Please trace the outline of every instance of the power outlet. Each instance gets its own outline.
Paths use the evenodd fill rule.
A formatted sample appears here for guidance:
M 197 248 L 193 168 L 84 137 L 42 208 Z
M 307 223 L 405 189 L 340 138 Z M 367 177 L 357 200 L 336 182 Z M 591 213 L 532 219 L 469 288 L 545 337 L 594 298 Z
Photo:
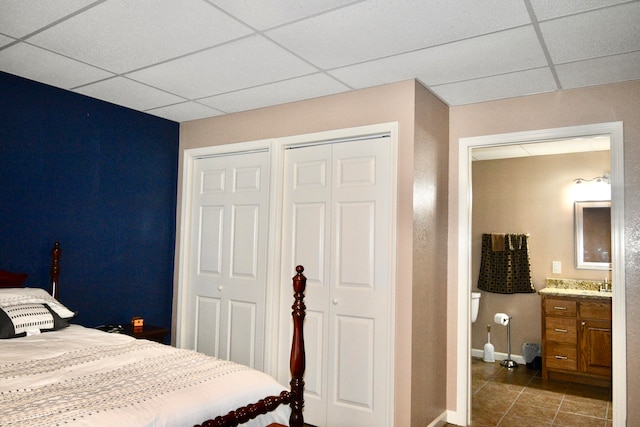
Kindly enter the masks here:
M 553 261 L 552 264 L 552 272 L 555 274 L 560 274 L 562 271 L 561 262 L 559 261 Z

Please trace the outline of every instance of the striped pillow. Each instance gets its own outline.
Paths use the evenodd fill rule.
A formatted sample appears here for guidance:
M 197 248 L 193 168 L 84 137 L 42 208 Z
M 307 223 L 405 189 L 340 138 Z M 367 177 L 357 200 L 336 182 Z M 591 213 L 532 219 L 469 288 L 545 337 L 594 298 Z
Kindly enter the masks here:
M 69 326 L 68 322 L 57 315 L 47 304 L 33 303 L 27 303 L 0 307 L 0 339 L 12 338 L 60 329 Z

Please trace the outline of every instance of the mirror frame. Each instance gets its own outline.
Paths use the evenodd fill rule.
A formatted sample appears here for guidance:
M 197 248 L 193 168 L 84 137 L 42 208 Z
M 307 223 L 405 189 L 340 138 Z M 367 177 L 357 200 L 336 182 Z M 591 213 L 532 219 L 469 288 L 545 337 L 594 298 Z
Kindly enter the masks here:
M 610 209 L 611 205 L 611 201 L 575 201 L 574 208 L 575 237 L 576 269 L 607 270 L 611 270 L 612 266 L 611 262 L 596 262 L 585 261 L 584 250 L 584 231 L 584 210 L 590 208 L 600 208 L 607 207 Z M 611 261 L 611 242 L 609 245 L 609 260 Z M 609 223 L 609 228 L 612 226 Z

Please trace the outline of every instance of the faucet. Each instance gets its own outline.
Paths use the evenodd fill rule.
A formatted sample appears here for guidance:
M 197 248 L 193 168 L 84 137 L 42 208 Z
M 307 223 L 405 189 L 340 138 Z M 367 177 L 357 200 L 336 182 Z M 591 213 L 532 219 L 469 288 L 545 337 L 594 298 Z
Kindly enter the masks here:
M 604 281 L 601 283 L 600 288 L 600 292 L 612 292 L 612 288 L 611 283 L 607 280 L 609 279 L 605 277 Z

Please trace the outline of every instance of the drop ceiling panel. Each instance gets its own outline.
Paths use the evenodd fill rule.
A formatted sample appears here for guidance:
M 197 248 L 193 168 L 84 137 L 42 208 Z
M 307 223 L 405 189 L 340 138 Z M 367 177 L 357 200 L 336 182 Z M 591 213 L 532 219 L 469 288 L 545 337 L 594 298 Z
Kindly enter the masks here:
M 544 22 L 540 24 L 542 34 L 547 44 L 551 58 L 556 63 L 563 63 L 640 50 L 640 2 L 633 2 L 619 6 Z
M 630 0 L 591 0 L 569 1 L 547 0 L 529 0 L 535 13 L 537 20 L 541 21 L 549 19 L 597 9 L 609 6 L 627 2 Z
M 310 16 L 354 2 L 354 0 L 325 0 L 303 1 L 279 0 L 270 0 L 266 8 L 264 3 L 253 0 L 210 0 L 211 3 L 216 5 L 233 15 L 252 27 L 261 30 L 284 24 Z
M 111 79 L 105 80 L 76 89 L 75 92 L 103 100 L 120 105 L 125 105 L 130 108 L 138 110 L 145 110 L 186 101 L 185 99 L 159 90 L 128 79 L 123 77 L 116 77 Z
M 90 4 L 95 2 L 95 0 L 67 0 L 63 1 L 55 0 L 0 0 L 0 32 L 18 38 L 23 37 L 51 23 L 61 19 L 77 11 Z
M 129 74 L 129 77 L 152 86 L 161 87 L 172 93 L 191 99 L 223 93 L 299 76 L 316 72 L 318 70 L 261 36 L 253 36 L 195 54 Z
M 563 88 L 569 89 L 608 83 L 618 81 L 623 81 L 640 79 L 640 51 L 636 51 L 631 53 L 582 61 L 556 66 L 557 73 Z
M 75 90 L 131 108 L 182 121 L 299 100 L 408 79 L 417 79 L 450 106 L 635 79 L 639 79 L 640 31 L 640 0 L 591 0 L 569 1 L 545 0 L 325 0 L 303 1 L 277 0 L 266 2 L 245 0 L 0 0 L 0 70 L 61 88 Z
M 330 73 L 349 85 L 358 88 L 362 88 L 416 77 L 429 86 L 485 77 L 492 75 L 546 66 L 547 62 L 532 25 L 492 34 L 382 59 L 333 70 Z
M 15 42 L 15 39 L 0 34 L 0 47 L 8 45 L 11 43 Z
M 348 87 L 325 75 L 319 73 L 311 75 L 247 89 L 201 99 L 197 102 L 199 102 L 228 113 L 248 110 L 295 101 L 302 99 L 308 99 L 348 91 Z
M 431 87 L 432 91 L 451 105 L 461 105 L 481 102 L 489 100 L 513 97 L 553 91 L 557 87 L 549 68 L 536 69 L 466 81 L 462 82 Z
M 148 113 L 161 117 L 178 122 L 181 122 L 190 120 L 194 120 L 221 115 L 224 113 L 195 102 L 186 102 L 178 104 L 147 110 Z
M 391 0 L 373 0 L 358 3 L 266 32 L 268 36 L 322 68 L 328 69 L 423 48 L 526 24 L 530 22 L 524 3 L 507 0 L 480 2 L 473 0 L 448 1 L 444 0 L 399 2 Z
M 110 0 L 42 32 L 29 39 L 32 43 L 116 73 L 122 73 L 199 50 L 249 34 L 251 30 L 222 12 L 203 1 L 183 0 Z
M 25 43 L 18 43 L 0 51 L 0 70 L 29 79 L 61 88 L 68 89 L 97 80 L 107 78 L 114 75 L 105 71 L 68 58 L 64 57 Z

